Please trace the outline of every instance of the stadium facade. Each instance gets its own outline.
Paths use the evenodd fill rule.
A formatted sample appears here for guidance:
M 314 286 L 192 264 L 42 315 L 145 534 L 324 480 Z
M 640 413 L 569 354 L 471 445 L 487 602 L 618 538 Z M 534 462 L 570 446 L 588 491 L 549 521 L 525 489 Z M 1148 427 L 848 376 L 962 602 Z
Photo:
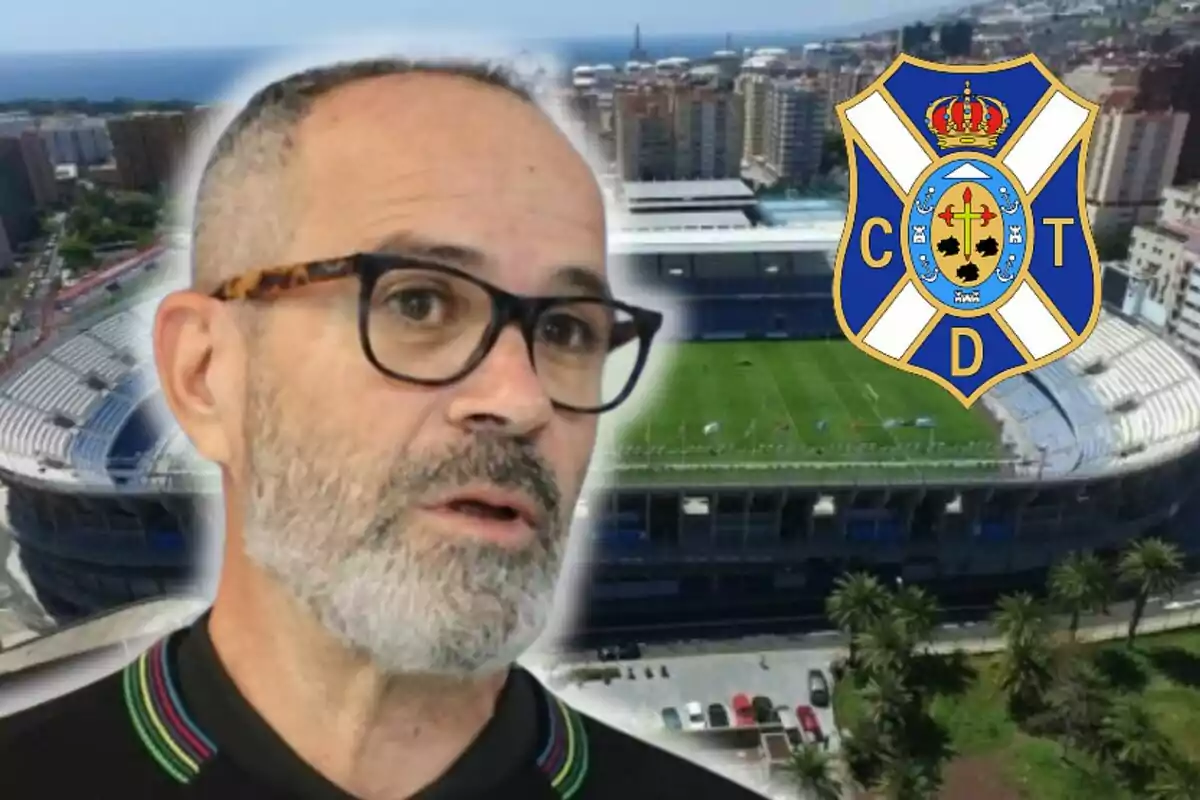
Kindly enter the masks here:
M 1032 580 L 1067 552 L 1085 547 L 1110 554 L 1138 535 L 1159 534 L 1187 542 L 1200 518 L 1193 501 L 1200 481 L 1200 370 L 1170 344 L 1136 322 L 1107 311 L 1089 341 L 1069 357 L 992 389 L 983 401 L 1011 451 L 1025 454 L 1001 471 L 981 474 L 951 470 L 846 476 L 844 470 L 804 480 L 775 477 L 769 469 L 679 478 L 670 470 L 623 480 L 578 508 L 579 521 L 597 533 L 585 628 L 599 635 L 632 635 L 630 628 L 712 624 L 713 620 L 787 618 L 810 612 L 843 569 L 862 568 L 929 586 L 962 603 Z M 74 298 L 70 313 L 4 375 L 0 388 L 0 477 L 7 486 L 7 521 L 19 544 L 25 569 L 50 613 L 71 616 L 187 586 L 203 534 L 195 518 L 196 496 L 216 489 L 211 476 L 197 475 L 180 433 L 156 431 L 160 397 L 146 350 L 154 304 L 132 298 L 116 308 Z M 832 256 L 842 225 L 824 222 L 801 227 L 622 231 L 613 235 L 613 251 L 627 257 L 639 280 L 682 297 L 688 318 L 682 336 L 695 340 L 839 338 L 832 306 Z M 141 280 L 156 264 L 156 254 L 103 284 Z

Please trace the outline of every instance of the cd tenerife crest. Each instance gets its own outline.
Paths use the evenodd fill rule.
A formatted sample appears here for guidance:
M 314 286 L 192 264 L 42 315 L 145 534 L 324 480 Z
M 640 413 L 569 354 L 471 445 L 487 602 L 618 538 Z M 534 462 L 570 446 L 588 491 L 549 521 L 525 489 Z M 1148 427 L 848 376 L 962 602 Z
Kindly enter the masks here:
M 850 203 L 835 265 L 834 300 L 841 329 L 857 347 L 877 359 L 939 383 L 967 407 L 1001 380 L 1058 360 L 1079 346 L 1094 329 L 1100 313 L 1100 268 L 1084 205 L 1084 174 L 1088 141 L 1099 109 L 1060 83 L 1034 56 L 989 65 L 953 66 L 926 62 L 903 55 L 866 90 L 837 107 L 849 153 Z

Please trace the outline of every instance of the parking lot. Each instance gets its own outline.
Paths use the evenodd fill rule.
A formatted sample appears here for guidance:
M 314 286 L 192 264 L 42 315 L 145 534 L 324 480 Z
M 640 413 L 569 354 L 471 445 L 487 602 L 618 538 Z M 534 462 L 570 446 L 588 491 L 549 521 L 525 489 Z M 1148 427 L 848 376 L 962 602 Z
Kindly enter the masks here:
M 697 701 L 706 710 L 711 703 L 721 703 L 733 718 L 732 699 L 737 694 L 768 697 L 774 706 L 787 706 L 794 716 L 796 705 L 809 705 L 807 678 L 809 669 L 820 669 L 830 681 L 829 668 L 833 650 L 807 650 L 702 654 L 698 655 L 646 657 L 636 660 L 587 664 L 586 666 L 619 668 L 621 676 L 607 683 L 592 680 L 582 685 L 570 682 L 567 672 L 585 666 L 574 660 L 566 664 L 540 659 L 525 664 L 563 699 L 586 714 L 680 754 L 770 796 L 763 782 L 764 773 L 753 733 L 746 738 L 747 747 L 734 745 L 710 732 L 676 733 L 669 731 L 663 719 L 664 708 L 675 708 L 680 718 L 687 721 L 686 704 Z M 831 751 L 837 747 L 837 735 L 831 708 L 813 708 Z M 666 667 L 667 677 L 662 676 L 662 667 Z
M 568 682 L 565 666 L 544 662 L 535 669 L 562 698 L 580 710 L 639 736 L 654 737 L 667 731 L 661 711 L 666 708 L 675 708 L 680 717 L 686 720 L 685 706 L 696 701 L 706 708 L 713 703 L 722 703 L 728 710 L 734 695 L 767 696 L 775 706 L 786 706 L 794 712 L 796 705 L 809 705 L 807 677 L 809 669 L 821 669 L 829 680 L 830 651 L 796 650 L 762 653 L 726 653 L 650 658 L 595 665 L 619 667 L 621 676 L 606 684 L 602 681 L 591 681 L 581 686 Z M 831 747 L 836 744 L 836 733 L 831 708 L 815 708 L 823 733 L 831 739 Z M 662 677 L 662 667 L 666 667 L 667 677 Z M 579 668 L 577 661 L 570 668 Z

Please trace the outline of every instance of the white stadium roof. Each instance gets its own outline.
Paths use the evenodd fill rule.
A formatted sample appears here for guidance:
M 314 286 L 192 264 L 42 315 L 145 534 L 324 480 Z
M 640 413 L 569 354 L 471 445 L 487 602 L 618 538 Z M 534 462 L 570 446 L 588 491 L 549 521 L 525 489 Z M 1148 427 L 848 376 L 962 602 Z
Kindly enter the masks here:
M 716 211 L 676 212 L 656 212 L 632 214 L 621 217 L 616 224 L 617 230 L 628 231 L 702 230 L 719 229 L 742 229 L 751 227 L 751 223 L 742 211 Z
M 815 223 L 801 227 L 761 227 L 737 229 L 688 230 L 613 230 L 608 237 L 613 253 L 628 255 L 717 253 L 730 252 L 773 252 L 834 250 L 838 246 L 843 226 L 843 221 Z
M 738 179 L 715 180 L 626 181 L 618 187 L 619 193 L 630 203 L 643 203 L 722 199 L 731 197 L 741 199 L 753 200 L 755 196 L 753 190 Z
M 834 250 L 838 246 L 844 222 L 837 220 L 783 227 L 725 228 L 693 230 L 626 230 L 616 229 L 609 232 L 609 243 L 613 252 L 619 254 L 688 254 L 697 253 L 819 251 Z

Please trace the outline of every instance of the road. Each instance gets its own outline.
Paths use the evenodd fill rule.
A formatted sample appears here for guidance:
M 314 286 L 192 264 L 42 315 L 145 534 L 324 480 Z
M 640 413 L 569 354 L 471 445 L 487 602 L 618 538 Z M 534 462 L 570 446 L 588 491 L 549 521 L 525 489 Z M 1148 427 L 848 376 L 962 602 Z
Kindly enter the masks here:
M 62 259 L 58 252 L 61 236 L 61 227 L 66 215 L 60 214 L 54 218 L 55 231 L 48 237 L 44 248 L 36 257 L 21 292 L 21 300 L 18 307 L 5 310 L 8 315 L 7 321 L 11 329 L 13 321 L 18 325 L 14 332 L 8 350 L 19 352 L 36 343 L 40 333 L 43 306 L 54 282 L 62 270 Z

